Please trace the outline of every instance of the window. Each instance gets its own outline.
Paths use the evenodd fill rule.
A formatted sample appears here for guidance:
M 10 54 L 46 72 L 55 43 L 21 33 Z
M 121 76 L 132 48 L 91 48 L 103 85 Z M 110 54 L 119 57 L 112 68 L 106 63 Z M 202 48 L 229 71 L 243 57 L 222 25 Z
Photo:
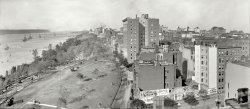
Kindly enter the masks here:
M 228 84 L 228 90 L 229 88 L 229 82 Z
M 167 70 L 167 73 L 169 73 L 169 70 Z
M 201 74 L 203 77 L 203 72 Z
M 201 82 L 203 82 L 203 79 L 201 79 Z
M 204 62 L 202 60 L 201 62 L 202 66 Z

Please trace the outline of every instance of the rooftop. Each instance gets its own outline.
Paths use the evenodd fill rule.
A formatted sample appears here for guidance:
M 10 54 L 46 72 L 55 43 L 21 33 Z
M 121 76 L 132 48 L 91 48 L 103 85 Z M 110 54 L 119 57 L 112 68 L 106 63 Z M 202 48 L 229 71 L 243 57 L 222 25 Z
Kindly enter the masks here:
M 240 61 L 236 61 L 232 62 L 232 63 L 243 66 L 248 67 L 250 68 L 250 60 L 244 62 Z
M 225 49 L 238 48 L 242 48 L 240 47 L 228 46 L 218 46 L 218 49 Z

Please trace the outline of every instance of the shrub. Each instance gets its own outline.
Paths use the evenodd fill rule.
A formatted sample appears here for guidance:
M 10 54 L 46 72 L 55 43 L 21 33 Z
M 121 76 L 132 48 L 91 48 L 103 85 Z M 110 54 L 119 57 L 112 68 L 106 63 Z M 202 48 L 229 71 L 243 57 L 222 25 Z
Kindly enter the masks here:
M 80 79 L 84 79 L 85 77 L 83 74 L 79 73 L 77 73 L 77 77 Z
M 184 103 L 185 102 L 191 106 L 191 107 L 194 106 L 198 105 L 199 103 L 199 102 L 195 97 L 193 94 L 191 94 L 187 95 L 184 99 Z
M 88 109 L 90 107 L 87 105 L 85 105 L 80 108 L 81 109 Z
M 177 106 L 177 102 L 169 98 L 165 98 L 164 101 L 164 107 L 172 108 L 176 108 Z
M 92 78 L 88 78 L 83 81 L 88 81 L 92 80 Z
M 131 108 L 142 109 L 146 107 L 146 105 L 144 101 L 137 99 L 133 100 L 130 104 Z

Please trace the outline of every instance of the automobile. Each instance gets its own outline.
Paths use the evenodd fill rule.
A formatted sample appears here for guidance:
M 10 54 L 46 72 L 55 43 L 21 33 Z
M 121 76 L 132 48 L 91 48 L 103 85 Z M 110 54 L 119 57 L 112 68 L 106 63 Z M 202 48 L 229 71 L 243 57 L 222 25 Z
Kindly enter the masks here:
M 71 67 L 71 69 L 70 67 L 71 71 L 77 71 L 79 67 Z

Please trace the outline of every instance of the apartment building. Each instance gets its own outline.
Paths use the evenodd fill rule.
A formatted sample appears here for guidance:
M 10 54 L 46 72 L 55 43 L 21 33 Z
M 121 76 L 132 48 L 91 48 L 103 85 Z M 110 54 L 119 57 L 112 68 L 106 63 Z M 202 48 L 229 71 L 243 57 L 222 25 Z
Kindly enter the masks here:
M 124 37 L 124 41 L 125 49 L 123 54 L 127 59 L 129 63 L 132 63 L 138 57 L 136 57 L 139 52 L 140 52 L 141 48 L 151 48 L 157 46 L 155 45 L 159 45 L 159 34 L 160 28 L 159 23 L 159 19 L 151 18 L 149 18 L 148 14 L 142 14 L 141 17 L 131 18 L 127 18 L 123 20 L 123 25 L 122 29 Z
M 209 46 L 195 45 L 195 80 L 199 85 L 198 87 L 199 89 L 203 88 L 206 89 L 217 88 L 217 47 L 213 46 Z
M 250 39 L 246 39 L 246 38 L 244 39 L 221 39 L 218 41 L 218 45 L 219 47 L 221 46 L 223 47 L 227 46 L 232 47 L 241 47 L 241 51 L 239 51 L 243 54 L 241 55 L 248 57 L 246 56 L 250 56 Z
M 140 46 L 139 41 L 140 43 L 139 28 L 139 19 L 137 18 L 133 19 L 131 18 L 127 18 L 123 20 L 123 31 L 124 41 L 123 39 L 124 43 L 124 49 L 123 53 L 124 57 L 126 57 L 129 63 L 132 63 L 135 59 L 136 61 L 136 56 L 140 51 Z
M 142 28 L 141 35 L 142 39 L 144 39 L 145 43 L 144 41 L 143 47 L 155 47 L 155 45 L 159 45 L 159 34 L 160 30 L 159 19 L 153 18 L 149 18 L 149 15 L 147 14 L 142 14 L 140 18 L 139 17 L 139 21 L 140 23 Z
M 217 80 L 218 78 L 217 82 L 218 84 L 217 88 L 218 86 L 218 93 L 223 93 L 225 92 L 224 88 L 225 90 L 225 74 L 226 76 L 225 71 L 225 67 L 227 63 L 227 62 L 240 61 L 240 59 L 242 55 L 243 52 L 241 52 L 241 47 L 218 47 L 218 68 L 217 66 L 218 73 Z

